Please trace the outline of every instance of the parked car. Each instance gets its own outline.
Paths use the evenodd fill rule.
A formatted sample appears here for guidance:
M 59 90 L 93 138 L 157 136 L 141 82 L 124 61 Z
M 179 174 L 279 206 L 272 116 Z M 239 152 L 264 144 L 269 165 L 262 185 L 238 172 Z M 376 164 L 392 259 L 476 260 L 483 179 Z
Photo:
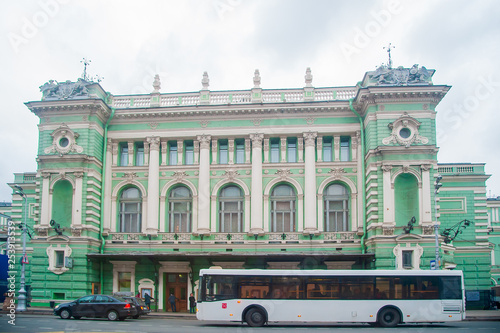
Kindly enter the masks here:
M 127 301 L 128 301 L 135 306 L 137 310 L 137 314 L 132 318 L 136 319 L 138 318 L 142 315 L 146 315 L 152 311 L 146 306 L 146 305 L 143 299 L 141 298 L 126 296 L 128 297 L 122 297 Z
M 63 319 L 69 319 L 72 315 L 75 319 L 79 319 L 82 317 L 102 317 L 112 321 L 117 320 L 124 320 L 128 317 L 133 317 L 137 315 L 137 310 L 134 304 L 132 304 L 126 300 L 121 298 L 104 295 L 87 295 L 71 302 L 59 304 L 54 309 L 54 315 L 59 316 Z

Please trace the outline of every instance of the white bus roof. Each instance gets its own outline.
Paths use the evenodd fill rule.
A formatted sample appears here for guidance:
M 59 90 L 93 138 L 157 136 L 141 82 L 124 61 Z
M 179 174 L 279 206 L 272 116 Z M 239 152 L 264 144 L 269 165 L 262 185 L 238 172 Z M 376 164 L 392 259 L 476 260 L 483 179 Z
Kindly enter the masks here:
M 298 276 L 462 276 L 463 274 L 461 270 L 283 270 L 261 269 L 200 269 L 200 276 L 207 274 L 212 275 L 230 275 L 253 276 L 287 276 L 291 275 Z

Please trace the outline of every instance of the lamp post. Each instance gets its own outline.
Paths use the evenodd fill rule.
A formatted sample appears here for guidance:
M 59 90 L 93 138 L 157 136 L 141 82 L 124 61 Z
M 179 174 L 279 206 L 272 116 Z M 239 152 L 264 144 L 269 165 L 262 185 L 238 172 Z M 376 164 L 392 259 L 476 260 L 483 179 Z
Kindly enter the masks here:
M 435 234 L 435 270 L 439 269 L 439 239 L 438 229 L 439 229 L 437 213 L 437 195 L 440 187 L 442 187 L 442 183 L 439 182 L 443 179 L 441 175 L 437 175 L 436 180 L 434 185 L 435 189 L 435 195 L 434 199 L 435 207 L 434 205 L 435 215 L 435 222 L 434 226 Z
M 27 221 L 26 216 L 27 218 L 27 199 L 26 195 L 21 187 L 17 185 L 14 186 L 18 189 L 15 193 L 21 196 L 24 200 L 24 215 L 22 231 L 23 255 L 21 261 L 21 273 L 20 286 L 17 311 L 20 312 L 26 311 L 27 307 L 26 306 L 26 301 L 25 278 L 25 263 L 24 259 L 26 256 L 26 239 Z

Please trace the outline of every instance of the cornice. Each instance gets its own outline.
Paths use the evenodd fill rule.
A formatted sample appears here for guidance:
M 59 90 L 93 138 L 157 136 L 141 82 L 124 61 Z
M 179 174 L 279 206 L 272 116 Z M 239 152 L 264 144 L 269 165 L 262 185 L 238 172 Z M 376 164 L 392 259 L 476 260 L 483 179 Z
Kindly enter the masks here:
M 451 87 L 444 85 L 437 85 L 423 86 L 414 85 L 410 86 L 377 86 L 362 88 L 359 90 L 355 100 L 356 106 L 364 112 L 370 105 L 382 103 L 419 103 L 423 102 L 427 103 L 438 104 L 447 93 Z
M 96 113 L 104 121 L 110 114 L 110 108 L 102 99 L 77 99 L 75 100 L 66 100 L 44 101 L 37 101 L 24 103 L 28 108 L 28 109 L 40 118 L 58 115 L 72 115 L 86 113 Z

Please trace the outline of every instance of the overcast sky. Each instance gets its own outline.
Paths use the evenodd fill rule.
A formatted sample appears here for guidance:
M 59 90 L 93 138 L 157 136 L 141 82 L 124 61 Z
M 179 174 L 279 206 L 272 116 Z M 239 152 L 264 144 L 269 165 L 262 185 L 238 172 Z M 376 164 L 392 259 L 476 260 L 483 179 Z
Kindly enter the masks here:
M 211 90 L 250 89 L 253 85 L 253 73 L 258 67 L 262 78 L 262 89 L 303 88 L 305 69 L 311 66 L 314 87 L 353 86 L 363 78 L 364 73 L 387 61 L 387 52 L 382 48 L 390 43 L 396 47 L 392 52 L 393 66 L 411 67 L 414 63 L 435 70 L 434 84 L 445 84 L 453 87 L 438 107 L 437 125 L 438 129 L 439 162 L 486 162 L 486 172 L 493 176 L 487 181 L 489 195 L 500 195 L 500 53 L 500 2 L 495 0 L 360 1 L 308 0 L 187 0 L 168 1 L 27 0 L 23 1 L 3 1 L 0 15 L 1 39 L 1 89 L 2 101 L 0 131 L 2 158 L 0 162 L 0 201 L 11 202 L 11 189 L 6 184 L 14 181 L 14 173 L 37 171 L 36 158 L 38 138 L 37 117 L 29 111 L 23 103 L 42 99 L 39 87 L 50 79 L 75 81 L 83 73 L 82 58 L 90 59 L 89 74 L 103 76 L 102 87 L 113 94 L 151 93 L 154 74 L 160 74 L 163 92 L 197 91 L 201 89 L 202 73 L 208 70 Z

